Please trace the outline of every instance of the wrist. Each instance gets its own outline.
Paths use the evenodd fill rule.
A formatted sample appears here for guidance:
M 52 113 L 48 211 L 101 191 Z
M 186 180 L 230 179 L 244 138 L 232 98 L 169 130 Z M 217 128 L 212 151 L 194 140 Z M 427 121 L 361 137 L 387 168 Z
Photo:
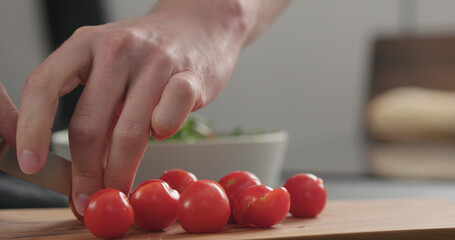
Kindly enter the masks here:
M 163 0 L 150 12 L 154 15 L 164 14 L 168 18 L 179 17 L 188 18 L 188 20 L 193 21 L 199 26 L 208 34 L 216 38 L 222 38 L 231 42 L 235 42 L 241 49 L 246 41 L 256 21 L 257 15 L 257 7 L 252 6 L 253 1 L 231 0 L 199 0 L 189 1 Z

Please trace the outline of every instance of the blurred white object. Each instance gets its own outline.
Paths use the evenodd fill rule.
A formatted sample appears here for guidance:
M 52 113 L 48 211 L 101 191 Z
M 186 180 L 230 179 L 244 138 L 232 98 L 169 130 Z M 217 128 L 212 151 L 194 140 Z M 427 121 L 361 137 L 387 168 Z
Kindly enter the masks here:
M 278 131 L 274 132 L 257 134 L 248 134 L 240 136 L 222 136 L 212 139 L 199 140 L 187 143 L 174 141 L 170 142 L 149 142 L 148 146 L 140 165 L 135 179 L 134 186 L 146 180 L 154 178 L 159 178 L 166 169 L 179 168 L 192 172 L 200 179 L 208 179 L 216 181 L 228 173 L 237 170 L 243 170 L 252 172 L 258 176 L 263 184 L 273 187 L 279 186 L 280 178 L 286 152 L 288 139 L 288 133 L 285 131 Z M 68 159 L 71 159 L 69 147 L 68 134 L 68 130 L 56 132 L 52 136 L 52 146 L 54 152 Z
M 442 140 L 446 139 L 451 140 L 455 137 L 455 92 L 428 89 L 417 87 L 402 87 L 390 90 L 378 96 L 371 101 L 368 107 L 368 121 L 370 130 L 375 138 L 387 140 Z

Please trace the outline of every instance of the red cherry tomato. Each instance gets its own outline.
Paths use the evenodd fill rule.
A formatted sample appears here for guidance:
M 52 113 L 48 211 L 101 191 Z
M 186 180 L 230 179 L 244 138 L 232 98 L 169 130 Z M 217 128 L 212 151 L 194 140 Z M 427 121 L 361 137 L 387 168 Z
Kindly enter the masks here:
M 261 185 L 261 183 L 257 176 L 250 172 L 244 171 L 235 171 L 226 175 L 219 180 L 219 184 L 223 187 L 229 199 L 231 210 L 233 210 L 234 206 L 234 202 L 239 193 L 248 187 L 255 185 Z M 236 222 L 232 214 L 231 214 L 230 222 Z
M 199 180 L 190 185 L 181 195 L 178 204 L 178 217 L 181 227 L 186 231 L 191 233 L 212 232 L 220 231 L 228 222 L 230 215 L 230 208 L 229 201 L 225 192 L 221 186 L 217 183 L 209 180 Z
M 124 193 L 115 189 L 105 188 L 107 189 L 102 189 L 93 194 L 89 199 L 84 210 L 84 222 L 89 231 L 95 236 L 101 238 L 117 238 L 125 234 L 129 230 L 133 223 L 134 219 L 134 211 Z
M 172 188 L 176 190 L 181 194 L 182 194 L 185 189 L 194 182 L 198 180 L 197 179 L 195 175 L 191 173 L 181 169 L 172 169 L 164 172 L 160 179 L 168 183 Z
M 247 210 L 246 215 L 249 221 L 250 221 L 257 227 L 261 227 L 263 228 L 270 227 L 284 220 L 289 212 L 290 206 L 290 197 L 288 192 L 284 187 L 280 187 L 266 194 L 262 197 L 253 202 Z
M 147 180 L 141 183 L 137 186 L 134 189 L 131 193 L 130 196 L 134 194 L 135 190 L 136 191 L 143 186 L 149 183 L 158 182 L 164 182 L 163 180 L 157 179 L 151 179 Z
M 272 189 L 269 187 L 262 185 L 254 185 L 256 186 L 251 186 L 243 190 L 238 196 L 234 204 L 234 209 L 233 213 L 237 223 L 242 226 L 270 227 L 282 221 L 288 213 L 290 206 L 290 196 L 286 189 L 282 188 Z
M 69 206 L 72 211 L 73 214 L 77 219 L 78 220 L 82 222 L 84 222 L 84 220 L 83 216 L 78 213 L 76 209 L 73 200 L 72 202 L 72 198 L 70 195 L 69 200 Z
M 254 226 L 254 224 L 249 221 L 246 216 L 246 212 L 253 202 L 262 197 L 269 192 L 271 192 L 273 189 L 267 186 L 261 185 L 255 185 L 247 188 L 242 191 L 237 197 L 234 203 L 233 214 L 236 221 L 238 225 L 243 226 Z
M 290 194 L 291 198 L 291 205 L 290 212 L 293 216 L 300 217 L 314 217 L 318 215 L 323 209 L 326 203 L 327 199 L 327 192 L 322 179 L 315 176 L 316 175 L 310 174 L 301 173 L 295 175 L 291 177 L 285 182 L 284 186 Z
M 166 182 L 157 180 L 161 182 L 150 182 L 142 186 L 133 193 L 130 197 L 130 202 L 134 210 L 135 219 L 134 221 L 136 225 L 147 231 L 159 231 L 164 229 L 174 223 L 177 219 L 177 210 L 179 195 L 177 191 L 172 189 Z

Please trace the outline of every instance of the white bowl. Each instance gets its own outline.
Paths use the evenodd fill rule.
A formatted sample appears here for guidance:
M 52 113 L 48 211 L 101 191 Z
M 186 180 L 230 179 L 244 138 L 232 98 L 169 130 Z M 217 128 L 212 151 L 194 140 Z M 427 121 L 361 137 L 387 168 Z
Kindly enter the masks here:
M 236 136 L 224 136 L 213 139 L 205 139 L 192 142 L 180 142 L 176 141 L 162 142 L 149 142 L 148 146 L 140 165 L 135 179 L 134 186 L 148 179 L 155 178 L 159 178 L 164 171 L 169 169 L 178 168 L 184 169 L 193 173 L 200 179 L 209 179 L 217 182 L 223 176 L 232 171 L 241 170 L 249 171 L 257 175 L 263 184 L 273 187 L 278 186 L 287 147 L 288 135 L 287 131 L 277 131 L 275 132 Z M 54 152 L 70 160 L 70 155 L 67 131 L 60 131 L 52 134 L 52 146 Z

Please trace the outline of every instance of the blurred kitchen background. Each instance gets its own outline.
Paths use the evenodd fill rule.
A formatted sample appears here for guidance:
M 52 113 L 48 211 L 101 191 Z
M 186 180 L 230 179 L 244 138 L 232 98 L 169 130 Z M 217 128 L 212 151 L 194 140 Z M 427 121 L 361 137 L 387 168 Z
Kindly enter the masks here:
M 453 184 L 446 179 L 455 179 L 451 173 L 442 176 L 436 171 L 424 176 L 418 170 L 402 176 L 410 180 L 387 184 L 389 180 L 370 178 L 370 174 L 400 178 L 392 169 L 404 172 L 414 163 L 404 162 L 391 166 L 372 156 L 377 153 L 376 145 L 382 147 L 396 141 L 399 147 L 406 142 L 393 136 L 388 138 L 380 134 L 391 129 L 376 129 L 377 125 L 364 120 L 366 115 L 371 117 L 368 101 L 393 87 L 381 85 L 381 79 L 387 78 L 396 67 L 383 67 L 389 63 L 397 63 L 397 68 L 407 66 L 400 65 L 397 46 L 408 46 L 407 41 L 418 41 L 422 38 L 434 45 L 433 38 L 443 41 L 450 50 L 451 42 L 455 48 L 455 25 L 455 2 L 448 0 L 381 0 L 316 1 L 294 0 L 265 33 L 241 53 L 239 60 L 228 85 L 216 100 L 197 113 L 214 121 L 216 128 L 230 129 L 240 126 L 246 129 L 283 129 L 289 132 L 290 139 L 283 174 L 287 176 L 295 172 L 312 172 L 328 176 L 329 198 L 379 197 L 405 195 L 410 197 L 421 194 L 439 197 L 447 196 L 455 198 Z M 41 1 L 21 0 L 2 0 L 0 4 L 0 77 L 15 104 L 19 104 L 21 88 L 28 74 L 51 52 L 49 30 Z M 106 21 L 118 21 L 146 13 L 156 1 L 144 0 L 105 0 L 99 2 Z M 448 75 L 433 89 L 455 89 L 454 75 Z M 408 51 L 422 52 L 419 41 L 415 48 L 402 52 L 416 69 L 421 68 L 411 60 L 418 55 Z M 421 76 L 418 72 L 411 76 L 405 74 L 406 82 L 400 86 L 423 86 L 432 89 L 431 82 L 424 80 L 425 84 L 411 83 L 412 76 Z M 455 55 L 430 54 L 433 58 L 442 57 L 447 63 L 443 69 L 451 70 L 450 62 L 455 67 Z M 447 153 L 452 147 L 445 136 L 441 142 L 437 139 L 434 149 L 440 148 Z M 455 160 L 454 155 L 445 154 L 446 162 L 441 169 L 455 169 L 446 161 Z M 432 160 L 423 160 L 423 173 L 432 165 Z M 429 141 L 423 137 L 409 141 L 418 144 Z M 366 195 L 362 191 L 377 187 Z M 431 182 L 415 179 L 440 179 Z M 347 186 L 356 190 L 345 192 Z M 400 152 L 404 158 L 414 158 Z M 410 148 L 421 149 L 421 144 Z M 417 94 L 429 94 L 421 89 L 416 89 L 424 91 Z

